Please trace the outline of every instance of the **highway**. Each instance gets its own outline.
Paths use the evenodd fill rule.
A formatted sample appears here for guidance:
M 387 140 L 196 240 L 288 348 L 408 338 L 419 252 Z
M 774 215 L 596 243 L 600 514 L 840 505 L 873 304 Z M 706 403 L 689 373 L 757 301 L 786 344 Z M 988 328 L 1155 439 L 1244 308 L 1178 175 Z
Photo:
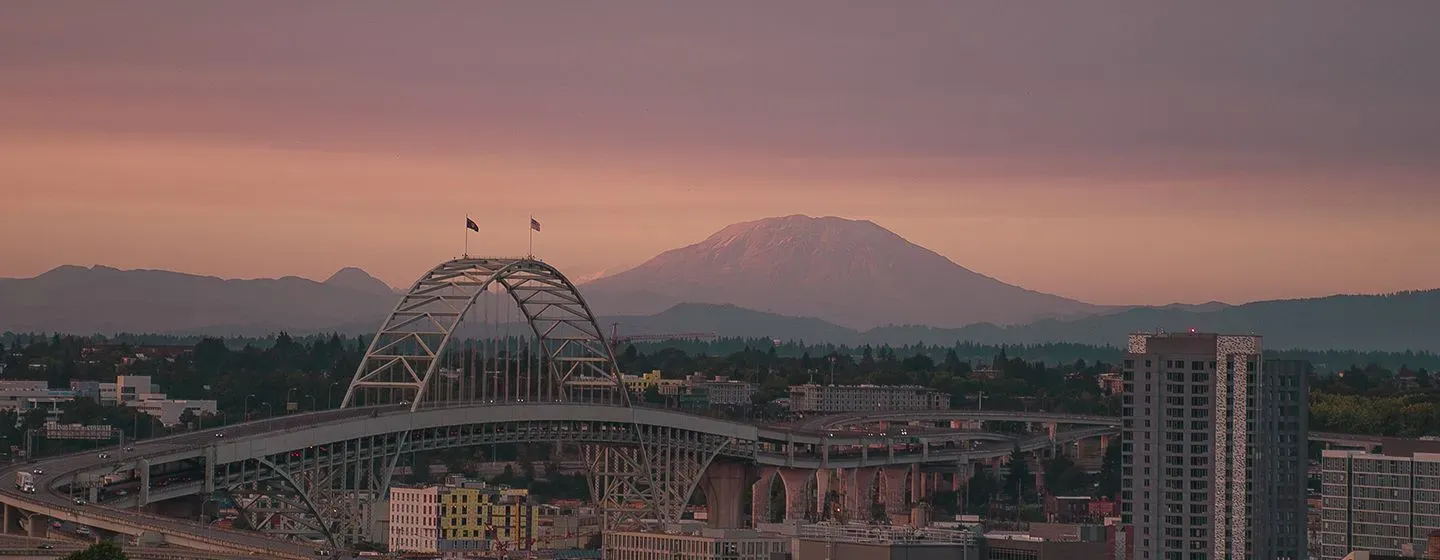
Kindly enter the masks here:
M 163 534 L 171 545 L 288 558 L 314 558 L 316 545 L 272 538 L 261 533 L 200 526 L 196 520 L 177 519 L 113 507 L 135 503 L 133 496 L 80 506 L 56 487 L 68 485 L 80 473 L 132 468 L 143 457 L 159 464 L 196 453 L 210 445 L 221 445 L 228 460 L 284 449 L 303 448 L 344 431 L 351 434 L 384 433 L 437 426 L 533 419 L 567 419 L 640 423 L 656 426 L 673 426 L 756 441 L 824 442 L 827 446 L 857 448 L 855 452 L 835 452 L 828 457 L 761 453 L 753 458 L 760 463 L 812 468 L 870 466 L 983 459 L 1007 454 L 1015 439 L 973 449 L 943 447 L 920 450 L 869 450 L 870 445 L 892 440 L 872 434 L 817 431 L 803 427 L 764 427 L 659 409 L 622 407 L 579 403 L 507 403 L 446 408 L 423 408 L 413 413 L 404 405 L 344 409 L 279 417 L 132 443 L 131 451 L 110 448 L 45 459 L 34 464 L 14 464 L 4 475 L 12 477 L 15 470 L 43 469 L 43 474 L 36 475 L 38 493 L 24 494 L 6 484 L 0 491 L 0 501 L 67 522 L 134 536 L 143 532 Z M 994 434 L 939 434 L 928 432 L 910 439 L 952 443 L 958 439 L 995 440 Z M 1059 436 L 1060 441 L 1092 436 L 1113 428 L 1103 427 Z M 1049 441 L 1042 436 L 1020 442 L 1026 450 L 1044 447 Z M 190 482 L 175 491 L 204 488 L 200 483 Z M 1010 420 L 1004 413 L 984 413 Z M 112 455 L 108 458 L 99 458 L 100 450 Z
M 397 405 L 334 410 L 317 413 L 279 417 L 184 434 L 134 442 L 130 452 L 112 448 L 48 458 L 34 463 L 15 463 L 3 474 L 9 479 L 0 490 L 0 501 L 26 510 L 41 513 L 58 520 L 131 535 L 147 532 L 163 534 L 168 541 L 182 546 L 285 558 L 315 558 L 317 546 L 272 538 L 261 533 L 199 526 L 198 521 L 175 519 L 132 510 L 117 510 L 98 504 L 76 505 L 71 497 L 55 490 L 56 486 L 69 483 L 75 473 L 121 459 L 163 455 L 168 452 L 203 447 L 218 439 L 242 438 L 288 431 L 307 426 L 400 411 L 407 407 Z M 41 468 L 44 474 L 36 475 L 37 493 L 23 493 L 10 484 L 15 472 Z M 100 450 L 111 454 L 111 459 L 99 459 Z

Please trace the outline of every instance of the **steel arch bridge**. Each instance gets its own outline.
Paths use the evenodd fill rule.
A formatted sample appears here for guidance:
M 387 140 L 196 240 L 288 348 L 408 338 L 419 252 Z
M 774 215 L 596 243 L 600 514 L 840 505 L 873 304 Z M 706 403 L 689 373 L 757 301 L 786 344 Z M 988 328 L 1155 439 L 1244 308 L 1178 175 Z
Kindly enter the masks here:
M 553 266 L 532 258 L 465 258 L 446 261 L 421 276 L 406 292 L 377 331 L 342 401 L 342 408 L 359 404 L 408 403 L 412 410 L 450 400 L 467 401 L 525 400 L 554 401 L 588 400 L 629 404 L 629 394 L 623 387 L 613 353 L 591 311 L 576 287 Z M 542 370 L 536 378 L 533 371 L 506 380 L 503 390 L 483 384 L 487 376 L 436 376 L 445 366 L 445 353 L 468 313 L 484 298 L 497 290 L 509 295 L 521 313 L 531 336 L 524 350 L 525 364 L 536 363 Z M 480 363 L 485 374 L 512 372 L 489 369 L 503 360 L 507 369 L 519 356 L 512 347 L 496 353 L 494 347 L 486 347 Z

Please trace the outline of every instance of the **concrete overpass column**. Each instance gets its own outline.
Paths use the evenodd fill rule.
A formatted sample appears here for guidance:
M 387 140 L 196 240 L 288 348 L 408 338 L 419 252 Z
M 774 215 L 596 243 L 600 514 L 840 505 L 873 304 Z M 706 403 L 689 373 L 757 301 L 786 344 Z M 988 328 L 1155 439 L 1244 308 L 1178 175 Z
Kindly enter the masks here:
M 752 510 L 751 514 L 752 524 L 769 523 L 769 513 L 768 509 L 771 489 L 777 471 L 775 467 L 766 466 L 760 468 L 758 480 L 752 484 Z
M 709 525 L 715 528 L 732 529 L 741 527 L 741 509 L 743 486 L 746 480 L 746 466 L 739 463 L 718 461 L 711 464 L 702 478 L 700 485 L 708 507 Z
M 816 482 L 816 505 L 817 517 L 820 519 L 825 519 L 831 516 L 835 512 L 827 510 L 827 506 L 826 499 L 832 487 L 831 480 L 834 473 L 832 469 L 824 468 L 815 470 Z
M 910 473 L 910 468 L 902 466 L 884 467 L 881 473 L 882 477 L 883 493 L 881 498 L 891 522 L 894 523 L 897 514 L 909 513 L 905 500 L 906 478 Z
M 3 509 L 3 528 L 0 528 L 0 534 L 11 534 L 17 524 L 16 514 L 18 510 L 7 504 L 0 504 L 0 509 Z
M 215 476 L 216 449 L 214 445 L 210 445 L 205 448 L 203 457 L 204 465 L 204 473 L 203 488 L 206 495 L 212 494 L 215 490 L 214 484 Z M 562 456 L 557 454 L 556 456 Z
M 40 514 L 32 514 L 28 519 L 27 536 L 33 538 L 46 538 L 48 529 L 48 518 Z
M 910 494 L 912 505 L 913 505 L 927 498 L 933 485 L 929 484 L 933 473 L 923 473 L 917 463 L 910 466 Z
M 844 489 L 845 507 L 847 515 L 850 520 L 861 521 L 869 520 L 870 506 L 876 502 L 871 492 L 880 469 L 876 467 L 863 467 L 852 469 L 847 469 L 846 474 L 842 476 L 842 485 Z
M 813 472 L 803 469 L 786 468 L 778 470 L 785 488 L 786 503 L 785 512 L 785 521 L 790 522 L 804 519 L 806 515 L 808 480 L 814 476 Z
M 139 480 L 139 486 L 137 498 L 138 505 L 142 506 L 149 503 L 149 496 L 151 487 L 150 468 L 150 462 L 143 458 L 136 461 L 136 469 Z
M 1102 456 L 1106 451 L 1110 443 L 1110 435 L 1106 434 L 1099 437 L 1099 443 L 1101 450 Z

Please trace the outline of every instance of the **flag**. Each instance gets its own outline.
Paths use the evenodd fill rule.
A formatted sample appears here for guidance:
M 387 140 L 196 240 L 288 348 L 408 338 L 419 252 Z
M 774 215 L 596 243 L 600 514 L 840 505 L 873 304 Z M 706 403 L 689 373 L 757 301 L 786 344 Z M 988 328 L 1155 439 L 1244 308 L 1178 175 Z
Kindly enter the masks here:
M 478 225 L 474 221 L 467 217 L 466 220 L 466 228 L 474 231 L 479 232 Z
M 539 222 L 532 217 L 530 220 L 530 228 L 534 231 L 538 232 L 541 231 L 541 226 Z

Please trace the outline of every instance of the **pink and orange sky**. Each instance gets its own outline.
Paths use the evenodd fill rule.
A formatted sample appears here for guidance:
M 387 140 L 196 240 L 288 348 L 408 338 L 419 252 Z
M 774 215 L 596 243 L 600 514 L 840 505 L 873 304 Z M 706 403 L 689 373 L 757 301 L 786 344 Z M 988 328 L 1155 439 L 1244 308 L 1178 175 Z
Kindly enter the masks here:
M 524 254 L 528 213 L 544 222 L 535 252 L 578 278 L 632 266 L 659 252 L 694 242 L 732 222 L 797 213 L 870 219 L 971 269 L 1023 286 L 1100 304 L 1231 301 L 1440 287 L 1440 75 L 1433 57 L 1440 49 L 1440 3 L 1420 0 L 1365 4 L 1336 0 L 1270 3 L 1049 2 L 1045 3 L 750 1 L 719 3 L 617 2 L 109 2 L 39 1 L 6 7 L 0 29 L 0 276 L 31 276 L 65 263 L 168 269 L 230 277 L 297 275 L 321 279 L 342 266 L 361 266 L 391 284 L 405 285 L 430 265 L 461 252 L 464 215 L 481 223 L 470 253 Z

